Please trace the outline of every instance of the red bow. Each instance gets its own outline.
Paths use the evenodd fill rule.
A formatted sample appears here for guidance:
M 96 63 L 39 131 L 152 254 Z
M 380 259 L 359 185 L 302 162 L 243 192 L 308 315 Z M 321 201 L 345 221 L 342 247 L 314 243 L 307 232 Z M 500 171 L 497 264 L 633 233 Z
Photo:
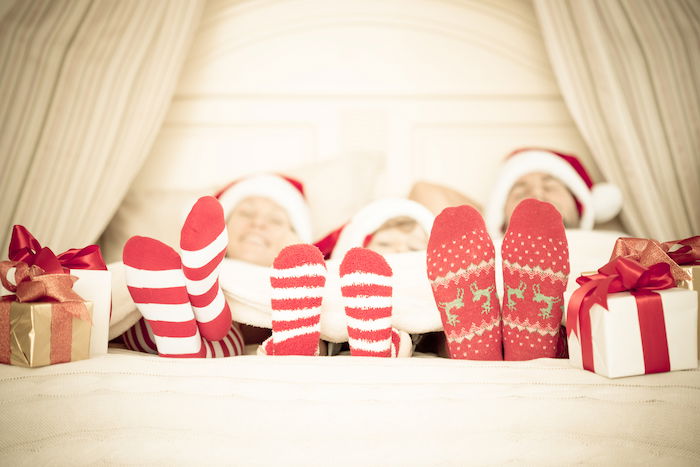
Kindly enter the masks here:
M 567 310 L 567 336 L 576 335 L 581 343 L 583 363 L 585 369 L 593 371 L 593 357 L 591 333 L 590 310 L 593 305 L 598 304 L 607 310 L 607 294 L 628 291 L 635 297 L 638 309 L 647 373 L 668 371 L 668 351 L 660 296 L 652 291 L 667 289 L 675 286 L 675 281 L 670 272 L 670 265 L 666 263 L 659 263 L 646 267 L 634 260 L 624 257 L 618 257 L 598 270 L 598 274 L 578 277 L 576 282 L 581 285 L 571 297 Z
M 665 242 L 660 245 L 666 252 L 671 259 L 680 265 L 700 265 L 700 236 L 695 236 L 681 240 Z
M 9 260 L 23 262 L 30 266 L 37 265 L 48 273 L 61 273 L 68 269 L 108 270 L 97 245 L 90 245 L 81 249 L 70 249 L 58 255 L 54 254 L 51 249 L 42 246 L 34 236 L 22 225 L 14 225 L 9 250 Z

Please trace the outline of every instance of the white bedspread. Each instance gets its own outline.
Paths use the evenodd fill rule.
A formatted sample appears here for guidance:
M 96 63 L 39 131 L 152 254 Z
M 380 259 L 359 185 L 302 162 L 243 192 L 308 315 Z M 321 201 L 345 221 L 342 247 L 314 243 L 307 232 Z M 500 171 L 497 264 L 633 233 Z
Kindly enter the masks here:
M 570 367 L 567 361 L 545 359 L 526 362 L 475 362 L 433 358 L 379 359 L 345 357 L 239 357 L 211 360 L 174 360 L 111 349 L 109 355 L 89 360 L 31 370 L 0 365 L 0 465 L 154 464 L 159 465 L 231 464 L 244 465 L 403 465 L 526 464 L 563 465 L 578 463 L 700 465 L 700 371 L 694 370 L 612 380 Z

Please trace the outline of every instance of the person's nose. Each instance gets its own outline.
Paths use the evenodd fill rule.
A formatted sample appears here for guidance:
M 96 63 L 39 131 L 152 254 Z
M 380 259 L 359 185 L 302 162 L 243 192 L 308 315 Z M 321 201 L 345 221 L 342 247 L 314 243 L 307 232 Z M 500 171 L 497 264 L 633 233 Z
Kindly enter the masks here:
M 534 198 L 540 201 L 544 201 L 545 192 L 542 186 L 538 185 L 534 187 L 533 187 L 530 194 L 531 195 L 530 197 Z
M 251 226 L 258 229 L 263 230 L 265 229 L 266 225 L 267 225 L 263 216 L 259 215 L 256 214 L 251 220 Z

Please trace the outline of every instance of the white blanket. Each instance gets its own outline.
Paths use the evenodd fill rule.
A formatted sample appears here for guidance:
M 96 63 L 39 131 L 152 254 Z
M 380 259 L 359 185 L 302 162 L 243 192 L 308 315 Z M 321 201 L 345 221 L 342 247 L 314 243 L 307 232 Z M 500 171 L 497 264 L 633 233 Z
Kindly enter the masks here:
M 55 465 L 383 465 L 544 465 L 601 464 L 700 465 L 700 371 L 696 370 L 610 380 L 569 366 L 568 361 L 546 359 L 524 362 L 476 362 L 433 358 L 381 359 L 350 357 L 243 357 L 203 360 L 177 360 L 111 349 L 108 355 L 89 360 L 34 369 L 0 365 L 0 464 L 16 466 Z

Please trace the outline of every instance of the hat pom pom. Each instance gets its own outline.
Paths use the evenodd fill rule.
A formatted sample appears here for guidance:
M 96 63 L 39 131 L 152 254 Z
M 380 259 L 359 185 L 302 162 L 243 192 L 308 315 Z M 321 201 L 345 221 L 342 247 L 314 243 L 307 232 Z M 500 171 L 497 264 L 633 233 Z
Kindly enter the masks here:
M 615 185 L 608 183 L 596 183 L 592 189 L 592 194 L 594 209 L 596 223 L 603 223 L 613 219 L 621 211 L 623 203 L 623 198 L 620 189 Z

